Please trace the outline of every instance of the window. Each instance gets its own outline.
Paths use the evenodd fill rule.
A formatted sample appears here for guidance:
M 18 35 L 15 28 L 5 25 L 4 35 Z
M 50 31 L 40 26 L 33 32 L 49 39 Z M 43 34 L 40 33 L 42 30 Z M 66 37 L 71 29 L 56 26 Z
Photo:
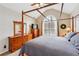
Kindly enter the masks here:
M 43 34 L 47 35 L 51 35 L 52 34 L 57 35 L 57 21 L 55 17 L 51 15 L 47 16 L 43 21 Z
M 74 27 L 75 25 L 75 31 L 78 32 L 79 32 L 79 16 L 77 16 L 74 21 L 75 21 L 74 24 L 75 22 Z

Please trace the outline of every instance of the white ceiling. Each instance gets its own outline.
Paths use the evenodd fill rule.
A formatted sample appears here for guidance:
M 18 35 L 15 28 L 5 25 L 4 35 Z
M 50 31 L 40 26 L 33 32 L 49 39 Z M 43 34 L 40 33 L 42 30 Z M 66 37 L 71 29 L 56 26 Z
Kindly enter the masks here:
M 79 4 L 77 3 L 64 3 L 63 10 L 64 13 L 66 13 L 70 14 L 74 11 L 77 6 L 79 6 Z M 56 4 L 58 5 L 54 5 L 53 8 L 59 11 L 61 10 L 61 4 Z
M 26 11 L 34 9 L 32 5 L 31 7 L 31 3 L 4 3 L 0 4 L 1 5 L 8 8 L 13 10 L 14 11 L 19 12 L 17 13 L 21 13 L 22 9 L 24 11 Z M 64 5 L 63 12 L 66 13 L 71 14 L 77 7 L 78 9 L 79 3 L 64 3 Z M 42 10 L 44 11 L 48 9 L 51 8 L 55 9 L 59 11 L 61 10 L 61 4 L 57 4 L 49 7 L 47 7 L 47 9 L 45 8 Z M 34 13 L 29 13 L 29 15 L 33 15 Z M 37 16 L 39 15 L 39 13 L 36 15 L 34 16 Z M 34 12 L 36 13 L 38 12 Z

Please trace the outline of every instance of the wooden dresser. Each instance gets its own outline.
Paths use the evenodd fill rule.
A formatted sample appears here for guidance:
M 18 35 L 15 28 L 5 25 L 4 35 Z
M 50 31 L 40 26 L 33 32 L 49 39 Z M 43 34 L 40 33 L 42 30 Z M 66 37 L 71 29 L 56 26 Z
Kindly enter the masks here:
M 12 36 L 8 37 L 9 39 L 9 51 L 12 52 L 13 52 L 19 49 L 19 47 L 20 49 L 22 45 L 29 40 L 31 40 L 33 38 L 32 35 L 33 34 L 29 34 L 24 36 L 24 40 L 23 41 L 22 36 Z
M 27 36 L 28 41 L 32 39 L 33 39 L 33 34 L 28 34 L 28 38 Z
M 35 38 L 39 36 L 39 29 L 32 29 L 33 38 Z

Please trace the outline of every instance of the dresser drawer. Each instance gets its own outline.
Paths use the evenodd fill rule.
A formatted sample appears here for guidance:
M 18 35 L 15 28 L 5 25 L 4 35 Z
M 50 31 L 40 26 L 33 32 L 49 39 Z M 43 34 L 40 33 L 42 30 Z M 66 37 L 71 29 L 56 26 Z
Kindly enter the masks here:
M 24 44 L 23 43 L 27 41 L 27 36 L 24 36 L 24 39 L 22 39 L 22 36 L 17 36 L 19 37 L 9 37 L 9 51 L 12 52 L 16 51 L 17 49 L 22 48 L 20 47 Z
M 28 35 L 28 40 L 31 40 L 33 37 L 33 35 L 31 34 Z

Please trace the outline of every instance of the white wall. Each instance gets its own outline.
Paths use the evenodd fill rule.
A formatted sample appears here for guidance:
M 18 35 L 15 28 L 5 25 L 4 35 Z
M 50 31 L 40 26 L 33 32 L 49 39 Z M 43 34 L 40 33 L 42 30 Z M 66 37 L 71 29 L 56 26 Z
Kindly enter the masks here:
M 77 17 L 75 23 L 76 21 L 75 27 L 76 25 L 75 30 L 77 32 L 79 32 L 79 17 Z
M 21 14 L 19 14 L 19 13 L 5 7 L 1 5 L 0 6 L 0 54 L 5 52 L 8 51 L 9 45 L 8 38 L 9 36 L 13 36 L 13 21 L 16 20 L 16 21 L 21 20 Z M 25 21 L 23 22 L 27 23 L 27 32 L 28 30 L 27 34 L 29 31 L 30 26 L 33 22 L 34 23 L 36 22 L 34 20 L 27 17 L 24 17 Z M 8 46 L 6 47 L 8 48 L 4 48 L 4 45 Z M 21 13 L 21 12 L 20 11 L 20 13 Z
M 77 32 L 79 32 L 79 15 L 78 15 L 75 19 L 74 17 L 74 30 Z M 77 15 L 78 14 L 79 14 L 79 10 L 79 6 L 77 6 L 72 13 L 71 16 L 73 16 L 73 17 Z
M 13 20 L 15 20 L 20 19 L 19 15 L 20 16 L 18 13 L 11 10 L 7 8 L 0 5 L 0 54 L 5 52 L 8 51 L 8 46 L 9 48 L 8 43 L 8 37 L 13 35 Z M 6 45 L 6 48 L 4 48 L 4 45 Z
M 27 27 L 26 32 L 27 34 L 30 33 L 30 28 L 31 24 L 34 24 L 35 22 L 35 20 L 30 18 L 26 16 L 24 16 L 24 24 L 25 22 L 27 26 L 26 29 Z

